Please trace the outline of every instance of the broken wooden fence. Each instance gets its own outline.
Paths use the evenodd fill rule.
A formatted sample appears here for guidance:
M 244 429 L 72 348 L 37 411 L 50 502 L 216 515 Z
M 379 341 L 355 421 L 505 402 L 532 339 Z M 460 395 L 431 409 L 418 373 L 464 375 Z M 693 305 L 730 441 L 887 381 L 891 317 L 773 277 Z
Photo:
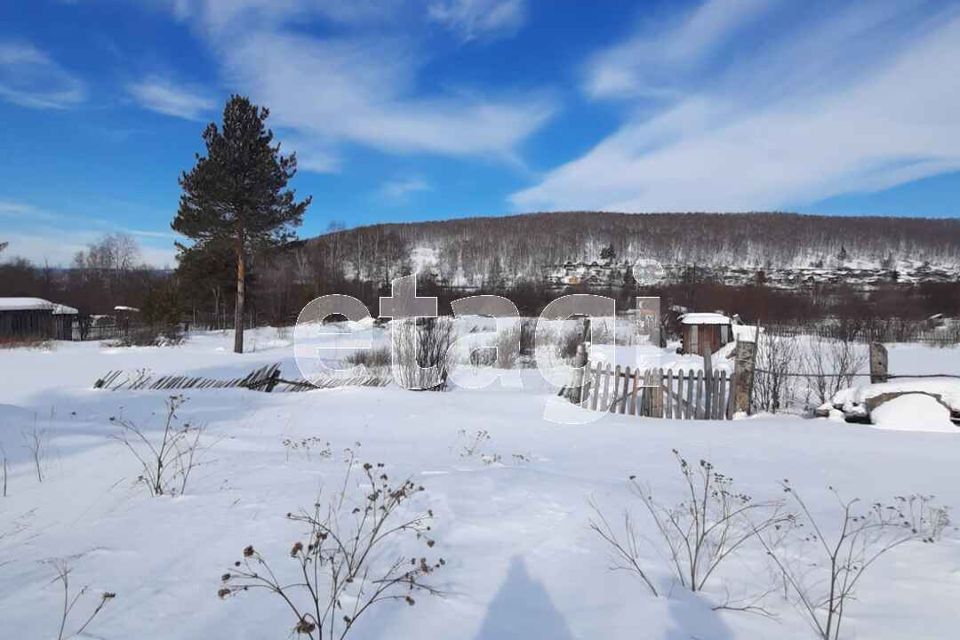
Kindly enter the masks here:
M 724 371 L 645 369 L 615 366 L 610 363 L 599 363 L 588 366 L 584 373 L 584 381 L 580 403 L 581 407 L 614 413 L 672 419 L 731 419 L 734 412 L 733 376 Z
M 132 375 L 121 370 L 112 370 L 95 382 L 94 388 L 114 391 L 123 390 L 175 390 L 241 388 L 269 392 L 300 392 L 314 389 L 344 386 L 385 386 L 386 382 L 384 378 L 369 374 L 347 378 L 331 377 L 327 379 L 312 381 L 283 379 L 280 375 L 280 364 L 276 363 L 258 368 L 246 376 L 238 378 L 220 379 L 205 377 L 177 375 L 152 376 L 148 370 L 140 370 Z

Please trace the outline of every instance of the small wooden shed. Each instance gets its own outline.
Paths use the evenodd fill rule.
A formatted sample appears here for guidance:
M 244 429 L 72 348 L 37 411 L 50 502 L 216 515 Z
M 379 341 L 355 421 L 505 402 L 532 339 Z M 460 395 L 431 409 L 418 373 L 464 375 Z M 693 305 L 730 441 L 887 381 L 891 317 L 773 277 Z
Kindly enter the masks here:
M 54 304 L 54 308 L 52 312 L 53 320 L 53 328 L 54 332 L 53 337 L 57 340 L 66 340 L 68 341 L 80 338 L 79 331 L 79 310 L 62 304 Z
M 680 317 L 681 329 L 681 353 L 703 355 L 708 353 L 712 354 L 735 339 L 732 327 L 733 323 L 732 319 L 721 313 L 686 313 Z
M 78 316 L 78 309 L 54 303 L 44 299 L 27 297 L 0 298 L 0 339 L 11 340 L 45 340 L 49 339 L 62 340 L 73 340 L 75 323 Z
M 27 340 L 34 339 L 45 340 L 54 337 L 54 327 L 53 312 L 56 305 L 46 300 L 26 297 L 0 298 L 0 340 Z

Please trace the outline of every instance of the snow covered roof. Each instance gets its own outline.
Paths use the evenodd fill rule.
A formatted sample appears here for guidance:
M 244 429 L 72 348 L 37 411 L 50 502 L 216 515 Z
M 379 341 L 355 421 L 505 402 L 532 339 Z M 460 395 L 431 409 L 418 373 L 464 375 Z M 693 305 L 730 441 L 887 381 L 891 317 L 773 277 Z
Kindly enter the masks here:
M 140 309 L 132 307 L 122 305 L 118 305 L 114 307 L 114 311 L 123 311 L 134 312 L 139 313 Z
M 28 297 L 0 297 L 0 311 L 28 311 L 32 310 L 47 311 L 51 311 L 53 315 L 75 315 L 80 312 L 76 309 L 62 304 L 54 303 L 44 299 Z
M 0 299 L 0 311 L 27 311 L 31 310 L 52 311 L 56 305 L 44 299 L 28 297 L 6 297 Z
M 76 315 L 79 313 L 78 309 L 70 307 L 65 305 L 59 304 L 54 304 L 53 315 Z
M 727 325 L 732 324 L 731 319 L 723 314 L 715 313 L 686 313 L 680 319 L 682 324 L 687 325 Z

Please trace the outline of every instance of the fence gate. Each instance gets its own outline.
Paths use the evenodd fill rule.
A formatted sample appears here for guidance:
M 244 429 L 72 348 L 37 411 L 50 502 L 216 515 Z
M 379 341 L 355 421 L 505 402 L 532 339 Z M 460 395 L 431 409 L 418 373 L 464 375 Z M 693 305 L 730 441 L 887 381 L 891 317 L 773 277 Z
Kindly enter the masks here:
M 705 419 L 714 420 L 731 419 L 733 415 L 733 376 L 728 376 L 727 372 L 698 369 L 680 370 L 647 369 L 643 370 L 606 363 L 587 364 L 585 372 L 580 403 L 582 407 L 606 412 L 670 419 Z

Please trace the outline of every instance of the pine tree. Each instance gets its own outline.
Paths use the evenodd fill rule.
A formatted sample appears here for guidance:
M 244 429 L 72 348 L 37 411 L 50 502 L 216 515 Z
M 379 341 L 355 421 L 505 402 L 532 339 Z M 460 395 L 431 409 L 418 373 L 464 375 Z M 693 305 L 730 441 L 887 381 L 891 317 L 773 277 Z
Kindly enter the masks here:
M 252 104 L 247 97 L 232 95 L 224 107 L 222 131 L 215 123 L 209 124 L 203 134 L 207 156 L 197 154 L 194 168 L 180 177 L 181 195 L 178 213 L 171 226 L 176 231 L 194 240 L 201 249 L 208 244 L 228 240 L 232 244 L 236 260 L 235 353 L 243 353 L 243 342 L 246 260 L 248 253 L 262 247 L 284 243 L 293 237 L 292 228 L 299 225 L 311 198 L 296 203 L 294 191 L 285 187 L 297 170 L 296 155 L 282 156 L 279 144 L 273 145 L 273 134 L 265 125 L 270 110 Z

